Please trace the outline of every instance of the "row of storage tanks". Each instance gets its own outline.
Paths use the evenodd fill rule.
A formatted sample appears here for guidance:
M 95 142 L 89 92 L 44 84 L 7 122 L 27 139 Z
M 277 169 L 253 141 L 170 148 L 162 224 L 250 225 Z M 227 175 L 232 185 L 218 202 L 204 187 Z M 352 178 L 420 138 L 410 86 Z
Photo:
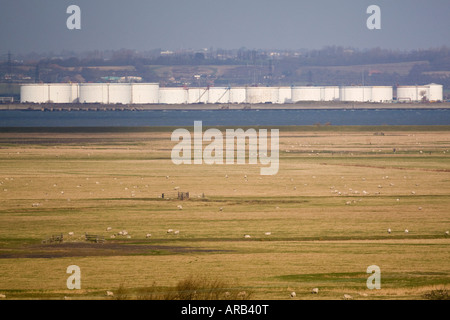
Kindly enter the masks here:
M 260 103 L 272 103 L 277 104 L 292 103 L 304 101 L 392 102 L 393 98 L 393 87 L 389 86 L 300 86 L 284 87 L 210 87 L 204 88 L 194 87 L 190 88 L 180 87 L 160 87 L 158 83 L 131 83 L 125 84 L 111 83 L 52 84 L 27 84 L 21 86 L 21 103 L 89 103 L 112 104 L 167 104 L 226 103 L 238 104 L 243 103 L 255 104 Z M 425 99 L 431 101 L 441 101 L 443 97 L 443 86 L 436 84 L 421 86 L 398 86 L 397 91 L 398 100 L 415 101 L 420 101 Z

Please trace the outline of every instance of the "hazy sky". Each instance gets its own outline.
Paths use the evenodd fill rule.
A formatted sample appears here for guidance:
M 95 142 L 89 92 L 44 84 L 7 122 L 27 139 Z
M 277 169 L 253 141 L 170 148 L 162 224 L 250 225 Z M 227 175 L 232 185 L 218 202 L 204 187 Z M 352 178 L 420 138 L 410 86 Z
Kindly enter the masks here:
M 19 53 L 73 50 L 78 51 L 128 48 L 138 50 L 149 50 L 157 48 L 172 50 L 184 48 L 216 48 L 233 49 L 244 47 L 251 49 L 316 49 L 331 45 L 361 48 L 423 49 L 445 45 L 450 47 L 450 0 L 269 0 L 57 0 L 0 0 L 0 53 L 11 52 Z M 67 30 L 66 21 L 70 15 L 66 13 L 67 7 L 73 4 L 81 7 L 81 30 Z M 369 30 L 365 24 L 370 15 L 366 13 L 368 5 L 378 5 L 381 9 L 381 30 Z

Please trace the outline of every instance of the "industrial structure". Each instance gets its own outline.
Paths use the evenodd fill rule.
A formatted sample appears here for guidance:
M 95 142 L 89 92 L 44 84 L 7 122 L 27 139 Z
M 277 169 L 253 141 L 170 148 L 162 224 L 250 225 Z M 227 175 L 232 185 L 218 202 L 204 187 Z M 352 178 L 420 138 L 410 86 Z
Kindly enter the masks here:
M 62 84 L 49 83 L 45 84 L 29 84 L 21 85 L 21 103 L 76 103 L 99 104 L 230 104 L 282 104 L 311 101 L 333 101 L 387 103 L 394 101 L 394 88 L 390 86 L 301 86 L 281 87 L 258 87 L 254 86 L 240 87 L 160 87 L 158 83 L 98 83 Z M 421 86 L 397 86 L 396 91 L 397 100 L 410 102 L 421 101 L 443 101 L 443 85 L 429 84 Z

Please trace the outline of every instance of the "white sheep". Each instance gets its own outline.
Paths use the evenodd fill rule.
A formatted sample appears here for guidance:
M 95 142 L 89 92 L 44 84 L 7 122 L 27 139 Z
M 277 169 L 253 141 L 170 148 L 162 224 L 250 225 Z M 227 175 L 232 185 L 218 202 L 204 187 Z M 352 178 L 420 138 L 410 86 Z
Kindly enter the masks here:
M 173 231 L 173 229 L 169 229 L 168 228 L 167 233 L 172 233 Z
M 113 296 L 114 295 L 112 291 L 106 291 L 106 296 Z
M 0 298 L 4 299 L 5 297 L 6 299 L 6 295 L 4 294 L 0 294 Z
M 180 231 L 179 230 L 175 230 L 174 233 L 174 234 L 178 235 Z
M 449 232 L 448 229 L 445 233 L 448 237 L 449 233 Z
M 146 235 L 146 238 L 150 238 L 151 236 L 150 232 L 149 234 L 148 232 Z
M 271 232 L 265 232 L 266 237 L 267 236 L 271 235 Z
M 345 300 L 350 300 L 354 298 L 350 295 L 346 294 L 345 293 L 343 297 Z
M 176 207 L 180 210 L 182 210 L 182 206 L 180 205 L 179 205 Z
M 111 231 L 113 229 L 111 227 L 107 227 L 106 230 L 107 231 Z
M 296 297 L 296 293 L 295 292 L 291 292 L 290 295 L 291 299 L 292 298 Z
M 407 229 L 406 228 L 404 232 L 406 233 L 409 233 L 409 230 Z
M 312 290 L 312 294 L 318 294 L 319 290 L 318 288 L 313 288 Z
M 69 232 L 68 234 L 69 236 L 73 236 L 74 234 L 74 232 Z
M 243 238 L 251 238 L 251 236 L 247 234 L 243 236 L 245 237 Z
M 391 229 L 389 227 L 387 231 L 390 235 L 391 232 Z

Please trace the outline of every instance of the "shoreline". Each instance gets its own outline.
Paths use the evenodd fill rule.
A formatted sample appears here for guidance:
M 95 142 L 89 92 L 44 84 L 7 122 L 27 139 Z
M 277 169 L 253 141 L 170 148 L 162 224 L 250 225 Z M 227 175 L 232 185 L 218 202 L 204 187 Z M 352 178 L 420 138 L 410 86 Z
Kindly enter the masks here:
M 312 110 L 316 109 L 319 110 L 328 109 L 345 110 L 350 109 L 354 110 L 377 109 L 450 109 L 450 102 L 430 103 L 374 103 L 352 102 L 299 102 L 301 103 L 283 104 L 175 104 L 171 105 L 163 104 L 135 104 L 131 105 L 111 104 L 81 104 L 77 103 L 67 104 L 53 104 L 49 103 L 45 104 L 18 103 L 6 104 L 0 104 L 0 110 L 47 111 L 135 111 L 158 110 Z

